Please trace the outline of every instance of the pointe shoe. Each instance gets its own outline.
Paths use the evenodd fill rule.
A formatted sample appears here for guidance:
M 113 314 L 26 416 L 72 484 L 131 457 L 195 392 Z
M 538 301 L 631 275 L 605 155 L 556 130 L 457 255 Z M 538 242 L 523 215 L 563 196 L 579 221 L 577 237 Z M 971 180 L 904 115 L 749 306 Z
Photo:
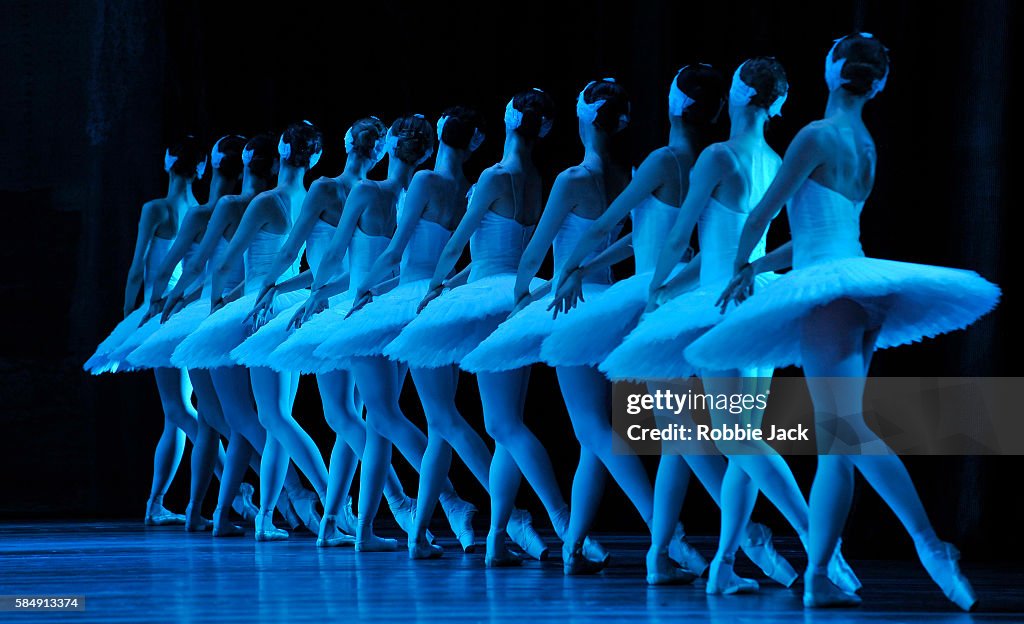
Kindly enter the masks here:
M 679 585 L 692 583 L 699 575 L 685 567 L 677 567 L 668 552 L 664 551 L 660 552 L 649 550 L 646 559 L 647 572 L 646 579 L 648 585 Z
M 709 567 L 709 576 L 705 592 L 710 595 L 730 595 L 754 593 L 759 591 L 759 586 L 757 582 L 751 579 L 747 579 L 736 575 L 733 568 L 734 564 L 734 557 L 716 557 Z
M 338 547 L 345 546 L 353 546 L 356 540 L 354 536 L 341 531 L 338 525 L 338 516 L 332 515 L 326 515 L 322 517 L 320 524 L 320 531 L 315 545 L 320 548 Z
M 259 508 L 253 503 L 254 489 L 251 484 L 244 482 L 240 486 L 238 494 L 234 498 L 232 502 L 232 507 L 236 513 L 240 515 L 246 522 L 253 522 L 256 516 L 259 512 Z
M 805 574 L 805 589 L 803 597 L 803 603 L 806 608 L 844 608 L 855 607 L 861 604 L 861 598 L 854 593 L 845 591 L 839 588 L 828 578 L 827 574 L 817 573 L 809 569 Z
M 702 575 L 708 566 L 707 560 L 691 545 L 686 540 L 682 525 L 678 524 L 675 532 L 668 549 L 668 558 L 678 564 L 688 572 L 694 574 L 698 577 Z
M 357 538 L 355 542 L 355 552 L 393 552 L 398 550 L 398 543 L 396 539 L 381 538 L 371 534 L 369 537 L 361 539 Z
M 582 544 L 582 551 L 585 557 L 593 561 L 602 562 L 605 566 L 610 562 L 610 553 L 603 545 L 593 538 L 586 537 Z
M 608 558 L 606 557 L 600 560 L 593 560 L 585 556 L 583 545 L 581 542 L 573 546 L 567 544 L 563 545 L 562 553 L 563 561 L 563 572 L 565 576 L 586 575 L 596 574 L 600 572 L 607 566 Z
M 827 567 L 827 575 L 831 582 L 842 590 L 850 593 L 854 593 L 861 589 L 862 585 L 855 573 L 843 557 L 841 550 L 841 539 L 836 547 Z
M 290 498 L 286 490 L 282 490 L 276 504 L 276 508 L 287 524 L 289 530 L 295 530 L 302 526 L 302 521 L 294 509 Z
M 302 526 L 312 533 L 318 535 L 320 531 L 320 524 L 321 518 L 316 508 L 319 501 L 317 496 L 314 492 L 307 490 L 303 490 L 300 494 L 289 497 L 292 508 L 300 520 Z
M 199 514 L 193 514 L 193 505 L 190 503 L 187 507 L 185 516 L 186 518 L 185 528 L 186 532 L 202 532 L 211 531 L 213 526 L 213 522 L 204 518 Z
M 151 500 L 147 501 L 147 508 L 143 523 L 147 526 L 165 526 L 186 525 L 186 519 L 184 515 L 171 512 L 162 506 L 162 502 Z
M 245 535 L 245 530 L 241 527 L 235 525 L 228 520 L 228 515 L 222 508 L 218 507 L 214 513 L 214 519 L 212 533 L 213 537 L 217 538 L 228 537 L 241 537 Z
M 465 553 L 471 553 L 475 551 L 476 545 L 476 539 L 472 521 L 478 510 L 474 505 L 457 498 L 454 502 L 447 504 L 441 500 L 442 506 L 452 530 Z
M 959 568 L 960 553 L 953 545 L 945 542 L 936 543 L 918 551 L 921 561 L 931 578 L 940 588 L 949 600 L 965 611 L 970 611 L 977 603 L 977 599 L 974 589 Z
M 339 530 L 350 535 L 356 536 L 358 524 L 358 518 L 353 509 L 353 502 L 351 497 L 349 497 L 342 509 L 341 515 L 337 517 L 337 526 Z
M 527 511 L 517 509 L 513 511 L 507 526 L 507 534 L 510 539 L 532 558 L 539 560 L 545 560 L 549 553 L 548 547 L 532 525 L 532 515 Z
M 389 500 L 389 507 L 396 522 L 403 531 L 409 536 L 415 535 L 415 526 L 417 503 L 416 499 L 411 497 L 406 496 L 399 504 L 393 506 Z M 428 529 L 426 535 L 427 539 L 430 543 L 434 543 L 434 537 Z
M 273 524 L 271 515 L 262 513 L 256 517 L 255 539 L 258 542 L 283 541 L 289 539 L 289 535 L 287 531 L 276 528 Z
M 509 567 L 522 566 L 522 558 L 512 551 L 508 549 L 505 543 L 506 532 L 492 532 L 488 534 L 486 543 L 485 564 L 486 568 Z
M 766 526 L 755 523 L 750 523 L 747 528 L 747 539 L 741 546 L 744 552 L 769 578 L 786 587 L 790 587 L 797 579 L 798 575 L 786 559 L 777 553 L 772 542 L 772 532 Z
M 411 538 L 408 544 L 409 558 L 413 560 L 432 559 L 442 558 L 444 551 L 441 546 L 435 545 L 423 540 Z

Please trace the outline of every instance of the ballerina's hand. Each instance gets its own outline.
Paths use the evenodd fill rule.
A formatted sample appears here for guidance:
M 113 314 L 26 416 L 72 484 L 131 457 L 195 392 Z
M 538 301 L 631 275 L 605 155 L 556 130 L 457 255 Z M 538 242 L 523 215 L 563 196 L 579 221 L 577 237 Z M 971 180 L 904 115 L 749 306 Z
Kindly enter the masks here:
M 418 305 L 415 313 L 420 314 L 423 310 L 430 302 L 439 297 L 443 290 L 444 285 L 440 284 L 431 289 L 423 298 Z
M 345 320 L 351 316 L 356 312 L 364 307 L 373 300 L 373 294 L 369 291 L 367 291 L 357 296 L 351 308 L 346 315 Z
M 162 313 L 166 300 L 161 298 L 157 298 L 152 300 L 146 313 L 141 320 L 138 327 L 141 327 L 151 319 Z
M 272 305 L 276 294 L 276 285 L 263 286 L 252 308 L 247 315 L 245 321 L 247 323 L 255 323 L 258 327 L 261 318 L 265 318 L 270 311 Z
M 506 319 L 510 319 L 521 311 L 531 303 L 532 303 L 532 298 L 529 293 L 526 294 L 517 299 L 513 308 Z
M 173 293 L 165 299 L 161 316 L 161 324 L 166 323 L 170 317 L 181 309 L 183 302 L 183 296 L 180 294 L 175 294 Z
M 738 305 L 753 294 L 754 276 L 752 268 L 749 265 L 735 274 L 716 302 L 716 306 L 720 308 L 722 314 L 725 313 L 729 303 L 733 301 Z
M 552 303 L 548 306 L 547 310 L 553 310 L 553 318 L 557 318 L 559 313 L 566 314 L 580 303 L 585 301 L 582 286 L 582 272 L 580 268 L 576 268 L 567 274 L 562 281 L 555 294 Z

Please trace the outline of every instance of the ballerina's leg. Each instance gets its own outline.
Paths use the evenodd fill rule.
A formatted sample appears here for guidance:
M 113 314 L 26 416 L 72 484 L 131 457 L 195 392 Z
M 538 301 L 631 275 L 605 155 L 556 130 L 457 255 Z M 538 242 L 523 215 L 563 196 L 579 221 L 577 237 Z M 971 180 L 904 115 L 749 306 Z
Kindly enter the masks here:
M 194 443 L 191 458 L 191 471 L 190 500 L 186 513 L 186 529 L 194 531 L 207 530 L 213 525 L 201 517 L 202 505 L 215 471 L 218 455 L 222 455 L 220 436 L 214 423 L 224 426 L 222 409 L 214 389 L 208 371 L 195 369 L 188 373 L 194 389 L 198 406 L 197 434 Z M 219 476 L 223 477 L 223 467 Z
M 342 433 L 345 429 L 342 423 L 357 419 L 362 420 L 356 413 L 354 384 L 349 373 L 340 370 L 316 375 L 317 383 L 326 420 L 336 434 L 335 442 L 332 448 L 328 473 L 327 495 L 324 504 L 324 516 L 336 516 L 340 514 L 347 500 L 358 462 L 358 457 Z
M 194 438 L 197 431 L 197 415 L 189 400 L 192 388 L 187 376 L 183 371 L 171 368 L 158 368 L 154 370 L 158 391 L 164 414 L 164 428 L 154 456 L 154 473 L 149 501 L 147 503 L 146 524 L 184 524 L 184 516 L 167 511 L 163 506 L 163 498 L 178 468 L 184 451 L 185 441 L 189 434 Z

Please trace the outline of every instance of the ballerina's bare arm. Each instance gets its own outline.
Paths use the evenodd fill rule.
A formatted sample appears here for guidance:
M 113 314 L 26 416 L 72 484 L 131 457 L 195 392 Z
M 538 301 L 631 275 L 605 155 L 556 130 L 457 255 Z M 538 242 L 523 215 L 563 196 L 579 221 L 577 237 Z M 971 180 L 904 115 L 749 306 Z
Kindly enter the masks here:
M 665 168 L 668 164 L 667 159 L 674 158 L 662 148 L 651 153 L 638 168 L 627 186 L 612 202 L 600 217 L 587 229 L 566 261 L 566 267 L 581 267 L 589 254 L 601 244 L 606 238 L 629 214 L 632 209 L 658 189 L 662 184 Z M 555 288 L 560 292 L 568 276 L 576 271 L 562 270 Z M 674 161 L 671 167 L 675 168 Z
M 224 253 L 219 257 L 211 260 L 210 270 L 212 277 L 211 308 L 217 308 L 224 300 L 222 294 L 225 282 L 232 272 L 232 260 L 242 257 L 256 235 L 264 226 L 271 223 L 282 214 L 285 208 L 281 199 L 275 193 L 267 192 L 256 197 L 246 209 Z
M 735 162 L 723 145 L 712 145 L 705 149 L 698 158 L 691 173 L 689 187 L 678 215 L 659 256 L 649 289 L 652 300 L 657 296 L 658 291 L 673 270 L 683 258 L 684 254 L 690 243 L 698 219 L 712 197 L 713 193 L 727 174 L 736 168 Z
M 739 304 L 753 294 L 754 278 L 757 274 L 789 268 L 792 264 L 792 240 L 784 244 L 752 262 L 733 276 L 715 303 L 724 314 L 729 303 L 734 301 Z
M 261 290 L 273 287 L 279 278 L 295 260 L 301 251 L 302 247 L 320 218 L 327 211 L 331 204 L 339 204 L 337 196 L 333 191 L 331 181 L 322 178 L 313 182 L 303 201 L 299 214 L 296 218 L 287 238 L 284 244 L 276 256 L 268 272 L 262 280 Z M 312 281 L 312 275 L 308 275 L 302 279 Z
M 438 289 L 453 271 L 472 235 L 476 230 L 484 216 L 501 197 L 510 195 L 512 191 L 512 183 L 511 174 L 496 171 L 492 167 L 481 174 L 465 214 L 441 254 L 430 284 L 430 291 Z
M 801 130 L 796 136 L 786 152 L 776 176 L 760 201 L 751 212 L 744 225 L 740 239 L 734 266 L 735 272 L 739 273 L 745 267 L 752 252 L 773 219 L 777 216 L 784 206 L 816 168 L 823 163 L 827 148 L 828 135 L 823 130 L 823 122 L 814 122 Z
M 514 290 L 514 294 L 516 305 L 530 297 L 530 284 L 540 268 L 558 232 L 567 216 L 577 204 L 577 198 L 582 195 L 591 183 L 587 180 L 591 174 L 581 167 L 570 167 L 557 176 L 537 227 L 520 260 Z
M 237 196 L 225 196 L 218 201 L 199 246 L 196 252 L 184 266 L 175 287 L 165 296 L 164 309 L 160 322 L 166 322 L 172 312 L 180 308 L 187 290 L 202 274 L 204 268 L 214 253 L 218 243 L 230 226 L 238 221 L 240 209 L 243 205 L 245 200 Z
M 144 268 L 151 243 L 159 226 L 161 220 L 167 213 L 168 208 L 164 200 L 153 200 L 143 205 L 139 222 L 137 237 L 132 260 L 126 281 L 123 312 L 127 317 L 135 307 L 138 296 L 143 287 Z
M 403 253 L 413 235 L 416 225 L 429 203 L 437 174 L 432 171 L 423 170 L 414 174 L 407 190 L 403 210 L 394 235 L 384 251 L 375 261 L 360 283 L 354 285 L 357 301 L 382 279 L 386 277 L 399 265 Z
M 695 257 L 686 264 L 684 268 L 664 282 L 659 290 L 660 295 L 655 303 L 673 298 L 684 292 L 691 290 L 699 284 L 700 269 L 702 261 L 701 255 L 699 252 Z
M 161 312 L 165 302 L 164 295 L 173 273 L 174 267 L 183 259 L 188 248 L 197 238 L 203 226 L 203 218 L 199 213 L 202 207 L 196 207 L 188 210 L 179 227 L 178 233 L 156 272 L 150 295 L 150 306 L 141 323 L 144 323 Z

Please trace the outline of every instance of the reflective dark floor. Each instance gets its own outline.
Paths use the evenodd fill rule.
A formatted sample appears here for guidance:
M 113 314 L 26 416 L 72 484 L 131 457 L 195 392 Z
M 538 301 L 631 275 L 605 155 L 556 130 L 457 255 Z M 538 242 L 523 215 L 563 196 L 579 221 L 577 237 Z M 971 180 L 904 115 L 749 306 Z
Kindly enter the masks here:
M 86 596 L 86 611 L 62 613 L 0 613 L 0 621 L 144 622 L 465 621 L 532 621 L 557 619 L 565 622 L 603 620 L 698 622 L 911 622 L 1024 621 L 1024 571 L 1021 566 L 964 564 L 964 568 L 976 586 L 983 605 L 978 613 L 962 614 L 949 604 L 914 562 L 852 561 L 864 584 L 865 606 L 854 610 L 809 612 L 801 607 L 799 586 L 789 590 L 765 581 L 758 595 L 739 597 L 707 597 L 702 580 L 688 587 L 649 588 L 642 582 L 644 539 L 640 536 L 599 536 L 613 553 L 613 566 L 597 577 L 563 577 L 559 561 L 532 562 L 519 569 L 486 570 L 482 554 L 462 555 L 453 540 L 438 540 L 448 551 L 441 561 L 409 562 L 405 553 L 357 554 L 350 549 L 317 550 L 312 535 L 299 533 L 286 543 L 258 544 L 251 538 L 213 540 L 209 534 L 186 534 L 180 528 L 145 528 L 139 523 L 99 523 L 0 524 L 0 596 L 53 594 Z M 780 548 L 799 567 L 803 563 L 792 542 L 781 541 Z M 690 538 L 706 555 L 714 551 L 714 538 Z M 739 572 L 754 575 L 746 563 Z

